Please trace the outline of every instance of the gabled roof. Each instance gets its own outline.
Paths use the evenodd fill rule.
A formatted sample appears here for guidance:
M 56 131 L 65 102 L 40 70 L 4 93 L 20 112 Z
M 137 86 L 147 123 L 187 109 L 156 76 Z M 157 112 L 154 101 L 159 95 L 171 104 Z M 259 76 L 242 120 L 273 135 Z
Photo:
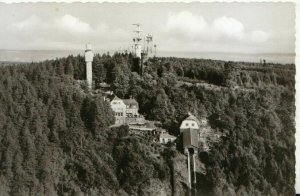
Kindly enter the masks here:
M 162 133 L 161 135 L 160 133 L 160 138 L 161 138 L 170 139 L 168 138 L 172 139 L 174 139 L 178 138 L 174 136 L 167 133 Z
M 103 88 L 107 88 L 111 86 L 110 85 L 104 82 L 100 83 L 99 86 Z
M 123 101 L 124 104 L 128 106 L 133 106 L 134 105 L 138 107 L 138 102 L 134 99 L 121 99 L 115 95 L 114 94 L 114 99 L 113 97 L 112 101 L 116 100 L 120 100 Z
M 198 122 L 198 119 L 193 115 L 189 113 L 189 116 L 184 120 L 192 120 Z
M 199 127 L 200 125 L 200 121 L 197 119 L 198 118 L 193 115 L 194 114 L 188 113 L 190 115 L 185 119 L 183 120 L 190 120 L 195 121 L 198 125 Z
M 123 100 L 121 99 L 115 95 L 113 99 L 111 100 Z
M 126 105 L 134 105 L 138 106 L 138 102 L 134 99 L 123 99 L 123 101 L 125 104 Z

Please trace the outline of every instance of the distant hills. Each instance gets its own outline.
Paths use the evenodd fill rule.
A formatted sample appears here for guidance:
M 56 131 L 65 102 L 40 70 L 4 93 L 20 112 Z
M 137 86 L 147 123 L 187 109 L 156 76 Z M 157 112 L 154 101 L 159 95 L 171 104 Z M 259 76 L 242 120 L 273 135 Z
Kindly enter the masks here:
M 285 54 L 269 53 L 255 54 L 233 53 L 227 52 L 229 53 L 207 52 L 196 52 L 176 51 L 170 52 L 172 51 L 158 51 L 157 56 L 164 57 L 194 58 L 203 59 L 209 59 L 231 61 L 257 62 L 260 62 L 260 59 L 264 59 L 268 62 L 279 63 L 295 63 L 295 54 L 283 53 Z M 36 62 L 53 59 L 60 58 L 70 55 L 76 56 L 79 54 L 84 55 L 84 49 L 82 50 L 0 50 L 0 61 L 25 62 Z M 95 50 L 95 53 L 105 54 L 109 53 L 112 55 L 115 51 L 111 50 L 107 51 L 108 50 Z

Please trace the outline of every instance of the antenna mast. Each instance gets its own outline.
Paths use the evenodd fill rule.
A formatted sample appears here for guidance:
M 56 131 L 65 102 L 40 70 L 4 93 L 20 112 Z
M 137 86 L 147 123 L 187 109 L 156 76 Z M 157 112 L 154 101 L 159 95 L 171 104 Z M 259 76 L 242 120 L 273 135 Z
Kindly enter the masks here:
M 149 53 L 149 43 L 153 41 L 153 36 L 151 34 L 147 34 L 146 37 L 147 47 L 146 51 L 148 55 Z M 152 47 L 151 50 L 152 52 Z
M 141 24 L 137 23 L 136 24 L 132 24 L 137 27 L 137 29 L 133 31 L 137 33 L 136 35 L 137 36 L 133 38 L 135 52 L 135 56 L 139 58 L 141 58 L 141 50 L 142 50 L 140 41 L 142 40 L 141 36 L 141 32 L 142 32 L 140 29 Z

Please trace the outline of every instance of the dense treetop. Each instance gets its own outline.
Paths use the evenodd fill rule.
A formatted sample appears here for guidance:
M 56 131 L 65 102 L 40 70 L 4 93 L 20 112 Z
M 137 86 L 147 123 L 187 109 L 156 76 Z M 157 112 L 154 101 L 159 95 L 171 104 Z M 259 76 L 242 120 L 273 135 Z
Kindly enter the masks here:
M 128 127 L 108 128 L 114 121 L 113 115 L 108 103 L 99 95 L 92 95 L 83 91 L 76 86 L 76 80 L 85 80 L 85 64 L 83 56 L 69 56 L 64 58 L 35 63 L 5 66 L 0 67 L 0 190 L 3 195 L 25 195 L 29 194 L 48 195 L 78 194 L 83 193 L 91 195 L 144 195 L 156 191 L 162 191 L 168 194 L 183 195 L 187 192 L 183 171 L 178 170 L 177 164 L 185 167 L 185 160 L 180 152 L 180 139 L 176 149 L 172 147 L 163 147 L 144 138 L 128 135 Z M 206 168 L 206 174 L 197 173 L 197 192 L 215 195 L 267 195 L 294 195 L 295 165 L 294 117 L 295 113 L 294 65 L 262 64 L 239 62 L 230 62 L 200 59 L 166 58 L 150 58 L 142 75 L 138 74 L 140 71 L 135 59 L 130 54 L 98 55 L 94 56 L 93 75 L 96 89 L 102 81 L 110 84 L 117 96 L 124 98 L 135 97 L 140 104 L 140 112 L 148 119 L 161 121 L 164 128 L 174 135 L 179 135 L 179 125 L 189 111 L 200 117 L 206 117 L 213 130 L 224 133 L 219 143 L 213 145 L 209 153 L 200 153 L 199 158 Z

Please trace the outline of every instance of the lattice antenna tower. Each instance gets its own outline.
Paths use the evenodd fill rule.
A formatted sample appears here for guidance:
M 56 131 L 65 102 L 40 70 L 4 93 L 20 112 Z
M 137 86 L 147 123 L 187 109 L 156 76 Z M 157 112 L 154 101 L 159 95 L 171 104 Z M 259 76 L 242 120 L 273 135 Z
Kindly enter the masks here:
M 153 36 L 151 34 L 147 34 L 146 36 L 147 48 L 147 55 L 149 52 L 149 42 L 150 44 L 153 40 Z M 152 45 L 151 47 L 151 53 L 152 51 Z
M 142 38 L 141 37 L 141 33 L 142 31 L 140 29 L 141 24 L 137 23 L 136 23 L 132 25 L 136 26 L 137 29 L 133 31 L 136 32 L 136 36 L 133 38 L 135 53 L 136 57 L 142 58 L 141 57 L 141 42 Z

